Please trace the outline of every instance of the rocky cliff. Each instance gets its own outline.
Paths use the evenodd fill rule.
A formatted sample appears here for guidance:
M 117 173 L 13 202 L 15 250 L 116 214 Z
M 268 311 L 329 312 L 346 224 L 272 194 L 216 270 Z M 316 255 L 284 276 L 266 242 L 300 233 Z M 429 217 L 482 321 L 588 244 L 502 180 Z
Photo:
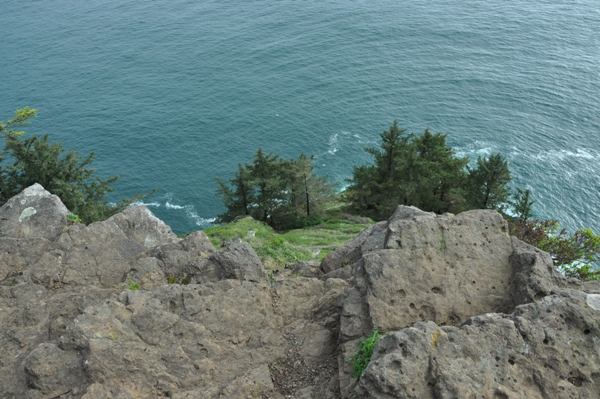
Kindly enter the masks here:
M 252 248 L 240 242 L 231 242 L 217 251 L 201 231 L 180 240 L 145 207 L 133 207 L 105 221 L 87 226 L 67 223 L 68 211 L 57 197 L 35 184 L 0 207 L 0 398 L 14 399 L 29 398 L 209 398 L 596 398 L 600 397 L 600 284 L 566 279 L 555 271 L 549 255 L 509 237 L 501 215 L 491 211 L 472 211 L 457 215 L 436 215 L 400 206 L 387 222 L 377 223 L 317 264 L 293 264 L 271 282 Z M 359 382 L 350 377 L 349 359 L 374 325 L 389 334 L 376 345 L 372 360 Z

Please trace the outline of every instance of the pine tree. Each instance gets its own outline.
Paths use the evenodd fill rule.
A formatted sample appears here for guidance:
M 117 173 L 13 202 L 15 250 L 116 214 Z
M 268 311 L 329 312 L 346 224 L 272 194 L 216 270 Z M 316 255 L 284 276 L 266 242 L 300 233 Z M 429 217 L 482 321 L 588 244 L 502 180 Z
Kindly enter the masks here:
M 389 129 L 380 134 L 381 142 L 381 149 L 370 147 L 364 150 L 374 157 L 374 165 L 369 166 L 363 165 L 354 168 L 352 179 L 348 180 L 351 184 L 346 190 L 345 199 L 352 203 L 357 212 L 376 218 L 388 217 L 404 196 L 405 187 L 398 183 L 404 180 L 405 176 L 402 166 L 408 149 L 408 143 L 411 136 L 405 135 L 406 129 L 399 129 L 397 119 Z
M 25 137 L 25 132 L 14 130 L 14 127 L 27 126 L 27 120 L 35 116 L 38 110 L 26 108 L 16 111 L 16 116 L 5 124 L 0 123 L 0 133 L 5 142 L 4 148 L 0 155 L 0 205 L 32 184 L 39 183 L 48 191 L 60 197 L 66 207 L 85 223 L 103 220 L 125 208 L 135 201 L 146 197 L 152 193 L 145 195 L 136 195 L 135 198 L 125 199 L 113 206 L 105 199 L 107 194 L 115 190 L 112 186 L 121 176 L 116 176 L 102 179 L 95 176 L 95 169 L 90 167 L 94 159 L 94 152 L 83 158 L 74 151 L 65 152 L 61 143 L 50 143 L 48 134 L 40 138 L 36 135 Z
M 442 213 L 456 210 L 462 201 L 462 194 L 460 187 L 464 179 L 464 168 L 469 158 L 457 158 L 453 149 L 446 144 L 446 135 L 439 133 L 433 134 L 427 128 L 423 135 L 415 137 L 411 144 L 416 155 L 413 162 L 407 166 L 413 179 L 412 186 L 412 198 L 409 205 L 414 205 L 425 211 L 432 211 L 438 213 Z
M 278 155 L 268 154 L 264 154 L 261 147 L 255 156 L 252 164 L 247 164 L 246 167 L 251 177 L 251 181 L 255 188 L 255 192 L 253 212 L 253 216 L 257 219 L 267 222 L 274 227 L 276 222 L 275 218 L 277 209 L 286 203 L 286 181 L 282 173 L 283 167 Z
M 286 169 L 288 169 L 288 180 L 290 196 L 290 203 L 293 209 L 293 213 L 298 217 L 309 216 L 315 216 L 321 211 L 324 204 L 334 195 L 337 184 L 327 182 L 327 177 L 318 177 L 313 172 L 315 167 L 314 162 L 314 155 L 308 156 L 303 153 L 297 158 L 287 161 Z
M 531 200 L 531 193 L 529 189 L 524 190 L 517 188 L 513 194 L 511 204 L 517 220 L 521 222 L 525 222 L 533 216 L 532 209 L 533 205 L 535 201 Z
M 296 159 L 285 160 L 276 155 L 264 153 L 260 148 L 256 154 L 252 163 L 238 166 L 238 171 L 233 179 L 229 180 L 231 187 L 221 179 L 215 178 L 219 185 L 216 194 L 228 209 L 218 217 L 216 221 L 222 223 L 232 221 L 236 216 L 246 214 L 256 219 L 269 223 L 273 228 L 284 229 L 306 224 L 306 219 L 320 215 L 325 205 L 334 194 L 336 185 L 328 182 L 326 177 L 319 177 L 314 174 L 314 156 L 309 156 L 302 154 Z
M 477 166 L 474 170 L 468 166 L 467 193 L 469 204 L 472 209 L 494 209 L 502 211 L 509 199 L 510 193 L 508 186 L 511 180 L 510 171 L 506 160 L 500 153 L 492 155 L 488 158 L 477 157 Z
M 398 128 L 397 121 L 381 134 L 381 149 L 367 147 L 365 151 L 373 155 L 375 164 L 358 166 L 354 168 L 350 186 L 346 191 L 345 197 L 359 213 L 379 220 L 389 217 L 398 204 L 413 205 L 425 210 L 439 213 L 460 210 L 464 201 L 461 188 L 465 177 L 464 167 L 469 159 L 456 157 L 452 148 L 446 145 L 446 136 L 440 133 L 433 134 L 427 129 L 422 136 L 405 135 L 406 131 Z
M 231 189 L 224 181 L 219 178 L 215 178 L 220 187 L 216 190 L 216 195 L 221 197 L 219 202 L 223 202 L 227 209 L 227 211 L 217 217 L 217 223 L 224 223 L 232 220 L 236 217 L 242 215 L 251 215 L 251 209 L 254 199 L 254 188 L 252 184 L 249 171 L 240 164 L 238 164 L 238 169 L 234 178 L 229 180 L 235 189 Z

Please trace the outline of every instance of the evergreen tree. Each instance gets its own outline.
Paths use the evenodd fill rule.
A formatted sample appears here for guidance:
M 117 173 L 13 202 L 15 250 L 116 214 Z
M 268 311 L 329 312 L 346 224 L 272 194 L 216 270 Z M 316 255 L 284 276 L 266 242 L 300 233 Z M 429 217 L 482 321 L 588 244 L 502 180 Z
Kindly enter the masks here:
M 121 176 L 111 177 L 105 180 L 94 176 L 96 170 L 90 167 L 94 159 L 94 152 L 83 158 L 74 151 L 65 152 L 61 143 L 50 143 L 48 134 L 40 138 L 36 135 L 24 138 L 24 131 L 15 131 L 14 127 L 27 126 L 27 120 L 35 116 L 38 110 L 26 108 L 16 111 L 16 116 L 5 124 L 0 123 L 0 133 L 6 145 L 0 155 L 0 205 L 32 184 L 39 183 L 48 191 L 60 197 L 66 207 L 85 223 L 102 220 L 122 210 L 135 201 L 147 196 L 138 195 L 131 199 L 125 199 L 114 207 L 105 199 L 106 195 L 115 190 L 112 186 Z
M 233 179 L 229 179 L 234 188 L 232 190 L 224 181 L 219 178 L 215 178 L 219 186 L 215 194 L 220 197 L 220 201 L 223 202 L 227 209 L 227 211 L 217 217 L 217 223 L 222 223 L 233 220 L 236 216 L 243 215 L 250 215 L 252 206 L 254 199 L 254 188 L 251 181 L 249 171 L 240 164 L 238 164 L 238 171 Z
M 336 185 L 327 182 L 327 177 L 317 177 L 314 173 L 314 156 L 309 156 L 302 154 L 296 159 L 285 160 L 276 155 L 264 153 L 260 148 L 256 154 L 252 163 L 244 166 L 239 165 L 234 179 L 229 180 L 231 187 L 221 179 L 215 178 L 219 186 L 216 193 L 227 209 L 224 213 L 218 216 L 217 221 L 221 223 L 232 221 L 235 217 L 244 214 L 268 223 L 272 226 L 281 229 L 292 228 L 304 219 L 318 216 L 334 194 Z
M 532 207 L 535 201 L 530 199 L 531 193 L 529 189 L 524 190 L 517 188 L 515 193 L 513 193 L 511 205 L 513 206 L 514 213 L 517 220 L 521 222 L 525 222 L 533 216 Z
M 365 165 L 354 167 L 353 178 L 348 181 L 352 184 L 346 189 L 345 196 L 346 200 L 352 203 L 357 212 L 376 218 L 380 218 L 384 215 L 390 215 L 401 200 L 407 188 L 399 183 L 405 181 L 406 175 L 403 165 L 409 148 L 408 144 L 410 136 L 405 135 L 406 129 L 399 129 L 397 119 L 389 129 L 380 134 L 381 140 L 381 149 L 372 147 L 364 149 L 374 157 L 374 165 L 370 166 Z
M 476 169 L 468 168 L 467 195 L 470 207 L 473 209 L 494 209 L 502 211 L 509 199 L 510 193 L 508 186 L 511 180 L 510 171 L 506 160 L 500 153 L 491 155 L 489 158 L 478 157 Z
M 412 157 L 412 161 L 407 167 L 413 180 L 411 194 L 408 205 L 414 205 L 423 210 L 441 213 L 457 210 L 462 200 L 461 184 L 464 180 L 464 168 L 469 158 L 457 158 L 452 148 L 446 144 L 446 135 L 440 133 L 432 134 L 427 128 L 423 134 L 414 138 L 412 146 L 416 155 Z
M 296 216 L 301 217 L 305 216 L 308 217 L 317 215 L 322 208 L 335 192 L 337 185 L 327 182 L 327 177 L 318 177 L 313 172 L 315 167 L 314 162 L 314 155 L 308 156 L 303 153 L 296 159 L 290 159 L 284 167 L 288 172 L 288 184 L 290 196 L 290 203 Z
M 346 191 L 345 197 L 359 213 L 379 220 L 389 217 L 398 204 L 413 205 L 425 210 L 441 213 L 460 210 L 464 201 L 461 188 L 465 177 L 464 168 L 468 160 L 467 158 L 457 158 L 452 148 L 446 145 L 446 136 L 439 133 L 433 134 L 427 129 L 422 136 L 405 135 L 406 131 L 398 128 L 396 120 L 393 125 L 381 134 L 381 149 L 368 148 L 364 150 L 374 156 L 374 164 L 358 166 L 354 168 L 351 184 Z
M 260 147 L 255 156 L 252 164 L 246 165 L 248 172 L 251 177 L 251 182 L 255 187 L 254 205 L 252 215 L 257 219 L 268 223 L 272 226 L 275 226 L 276 209 L 286 203 L 286 181 L 282 172 L 283 166 L 278 155 L 274 155 L 270 153 L 265 155 Z

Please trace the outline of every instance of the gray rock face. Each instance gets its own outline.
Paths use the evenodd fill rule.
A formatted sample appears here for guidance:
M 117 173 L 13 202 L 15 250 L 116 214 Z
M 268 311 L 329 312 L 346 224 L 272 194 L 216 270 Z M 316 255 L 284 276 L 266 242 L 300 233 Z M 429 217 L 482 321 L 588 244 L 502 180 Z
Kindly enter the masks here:
M 265 280 L 267 274 L 263 267 L 261 262 L 253 249 L 249 245 L 235 242 L 231 242 L 220 251 L 213 254 L 210 259 L 218 265 L 219 279 L 233 279 L 257 282 Z
M 341 353 L 339 363 L 343 395 L 349 397 L 354 382 L 346 376 L 353 370 L 347 364 L 358 347 L 358 339 L 368 335 L 374 325 L 382 331 L 394 331 L 409 327 L 417 322 L 431 321 L 442 326 L 459 326 L 472 316 L 489 313 L 510 313 L 518 305 L 538 300 L 549 294 L 553 287 L 565 287 L 571 284 L 556 272 L 549 255 L 508 236 L 506 223 L 497 212 L 489 211 L 471 211 L 456 215 L 439 215 L 423 212 L 413 207 L 400 206 L 388 221 L 370 230 L 369 235 L 361 235 L 353 243 L 358 249 L 341 248 L 346 253 L 361 253 L 361 257 L 355 260 L 354 286 L 343 302 L 342 316 L 340 324 Z
M 456 215 L 435 215 L 410 207 L 399 207 L 388 221 L 377 223 L 326 257 L 320 265 L 308 262 L 295 264 L 278 274 L 272 283 L 254 250 L 241 242 L 231 242 L 216 252 L 206 234 L 197 231 L 180 240 L 145 207 L 133 207 L 98 224 L 67 226 L 65 205 L 35 185 L 0 209 L 0 379 L 0 397 L 8 399 L 36 398 L 87 399 L 126 398 L 305 398 L 336 399 L 353 397 L 368 398 L 450 398 L 471 397 L 500 398 L 596 398 L 599 391 L 600 283 L 569 280 L 556 273 L 549 255 L 507 236 L 504 220 L 494 211 L 474 211 Z M 365 375 L 358 382 L 350 377 L 348 360 L 357 349 L 359 338 L 368 335 L 374 325 L 389 335 L 380 341 Z
M 472 315 L 493 312 L 510 312 L 516 305 L 514 298 L 513 276 L 520 266 L 517 255 L 510 263 L 513 246 L 507 232 L 506 223 L 498 213 L 489 211 L 472 211 L 456 215 L 436 215 L 419 211 L 415 208 L 400 207 L 386 224 L 385 228 L 373 229 L 371 236 L 364 237 L 360 245 L 362 256 L 356 263 L 355 282 L 357 294 L 352 295 L 344 305 L 344 313 L 354 314 L 356 308 L 368 309 L 364 325 L 359 327 L 353 317 L 351 325 L 347 330 L 343 321 L 341 334 L 348 339 L 354 339 L 369 333 L 373 325 L 384 331 L 392 331 L 407 327 L 418 321 L 434 321 L 442 325 L 459 325 Z M 553 271 L 544 269 L 540 271 L 548 281 Z M 522 302 L 530 299 L 528 290 L 519 297 Z
M 145 247 L 149 248 L 178 242 L 179 240 L 176 235 L 172 232 L 171 228 L 151 213 L 151 212 L 146 206 L 134 206 L 126 209 L 122 212 L 107 219 L 116 224 L 124 234 L 127 237 L 136 241 Z
M 377 344 L 371 361 L 356 389 L 357 396 L 363 398 L 441 398 L 462 397 L 507 398 L 597 398 L 600 391 L 600 347 L 597 340 L 600 335 L 600 311 L 584 306 L 589 296 L 580 291 L 559 290 L 534 303 L 518 306 L 511 315 L 487 314 L 470 318 L 462 327 L 440 326 L 433 322 L 421 322 L 401 331 L 389 334 Z
M 2 237 L 19 238 L 43 238 L 49 240 L 55 239 L 67 225 L 67 217 L 70 213 L 58 197 L 49 193 L 40 184 L 36 184 L 25 189 L 21 193 L 7 201 L 0 209 L 0 234 Z

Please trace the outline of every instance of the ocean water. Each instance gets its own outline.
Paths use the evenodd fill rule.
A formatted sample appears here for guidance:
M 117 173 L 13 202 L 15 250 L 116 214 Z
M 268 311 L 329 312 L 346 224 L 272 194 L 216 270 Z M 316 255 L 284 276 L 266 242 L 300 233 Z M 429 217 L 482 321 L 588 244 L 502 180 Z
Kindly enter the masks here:
M 600 234 L 600 7 L 597 0 L 503 0 L 494 2 L 478 0 L 341 1 L 337 0 L 219 1 L 163 0 L 138 1 L 1 0 L 2 30 L 0 34 L 0 120 L 7 120 L 17 108 L 27 105 L 40 111 L 29 132 L 50 134 L 53 139 L 84 154 L 95 150 L 97 174 L 104 176 L 123 174 L 113 200 L 157 188 L 157 194 L 145 201 L 152 211 L 179 233 L 206 227 L 223 208 L 214 195 L 214 177 L 230 178 L 239 163 L 250 162 L 257 148 L 294 158 L 302 152 L 317 155 L 319 173 L 339 182 L 351 176 L 353 166 L 371 160 L 362 148 L 377 145 L 379 134 L 398 118 L 400 126 L 419 134 L 426 128 L 448 134 L 448 142 L 461 154 L 474 158 L 500 152 L 507 156 L 516 186 L 532 189 L 537 217 L 560 219 L 568 228 L 591 227 Z

